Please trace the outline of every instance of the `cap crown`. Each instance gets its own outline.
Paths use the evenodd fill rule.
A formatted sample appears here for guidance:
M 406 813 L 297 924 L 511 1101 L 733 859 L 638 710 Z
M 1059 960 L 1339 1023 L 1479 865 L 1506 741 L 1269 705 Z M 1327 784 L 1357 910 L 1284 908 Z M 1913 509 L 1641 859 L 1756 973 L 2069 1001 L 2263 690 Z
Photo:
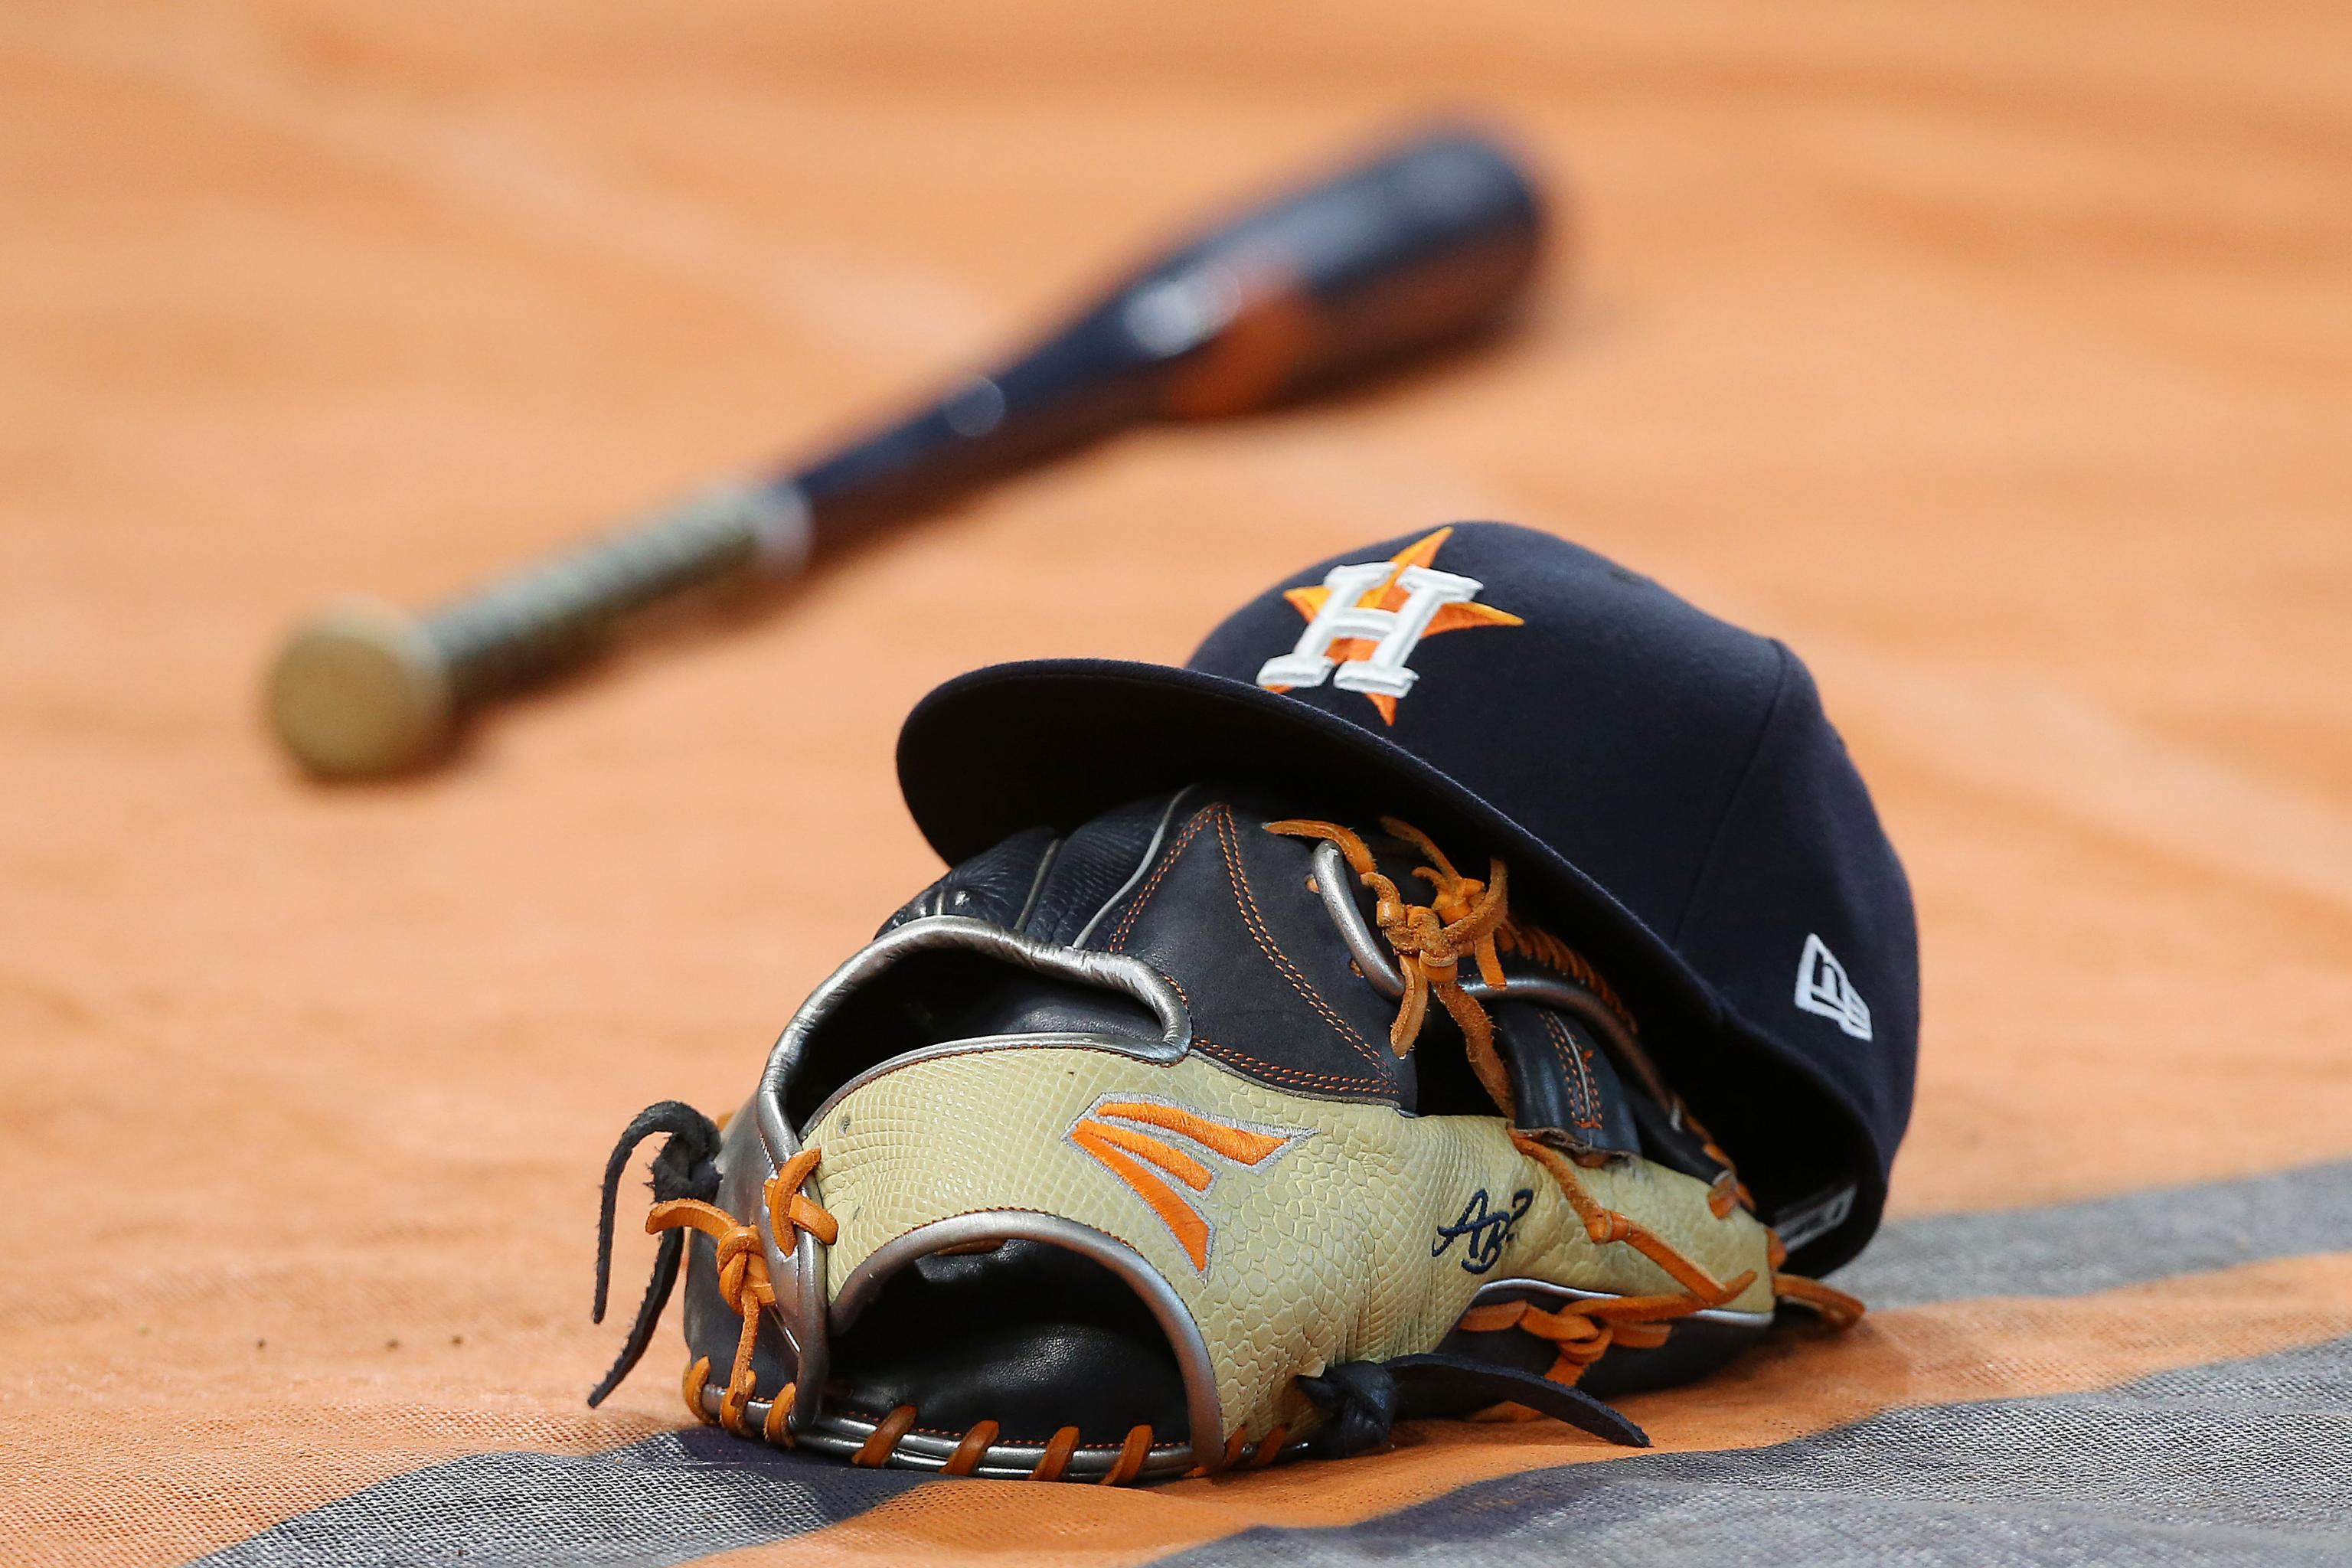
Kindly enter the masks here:
M 1467 523 L 1356 550 L 1304 570 L 1220 624 L 1190 660 L 1192 669 L 1259 686 L 1370 731 L 1448 774 L 1600 885 L 1685 963 L 1730 1016 L 1723 1023 L 1843 1100 L 1859 1121 L 1882 1179 L 1909 1117 L 1918 1023 L 1916 935 L 1908 883 L 1804 666 L 1782 645 L 1710 616 L 1640 574 L 1556 537 L 1501 523 Z M 1792 1215 L 1784 1225 L 1834 1224 L 1831 1215 Z

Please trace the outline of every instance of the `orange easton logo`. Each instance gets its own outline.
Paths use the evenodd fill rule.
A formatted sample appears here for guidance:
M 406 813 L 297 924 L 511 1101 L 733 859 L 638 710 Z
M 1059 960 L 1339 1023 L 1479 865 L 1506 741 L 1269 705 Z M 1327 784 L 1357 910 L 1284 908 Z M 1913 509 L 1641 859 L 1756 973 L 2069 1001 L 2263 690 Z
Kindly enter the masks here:
M 1245 1167 L 1262 1167 L 1311 1134 L 1312 1131 L 1228 1123 L 1180 1106 L 1147 1100 L 1106 1099 L 1096 1103 L 1070 1128 L 1069 1140 L 1115 1174 L 1142 1199 L 1164 1223 L 1198 1271 L 1206 1273 L 1213 1236 L 1213 1225 L 1178 1183 L 1196 1195 L 1208 1193 L 1218 1173 L 1200 1158 L 1160 1134 L 1171 1133 L 1210 1153 Z

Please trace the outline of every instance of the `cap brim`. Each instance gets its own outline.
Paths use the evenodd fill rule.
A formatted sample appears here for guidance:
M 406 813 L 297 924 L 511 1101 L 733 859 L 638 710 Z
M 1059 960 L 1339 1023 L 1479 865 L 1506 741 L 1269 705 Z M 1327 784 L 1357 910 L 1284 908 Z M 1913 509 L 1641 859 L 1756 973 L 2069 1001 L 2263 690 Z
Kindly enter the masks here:
M 1768 1128 L 1732 1127 L 1754 1120 L 1740 1102 L 1774 1103 L 1796 1095 L 1828 1123 L 1843 1123 L 1864 1143 L 1860 1116 L 1808 1067 L 1738 1021 L 1672 947 L 1578 867 L 1453 776 L 1367 729 L 1310 705 L 1234 679 L 1177 667 L 1104 659 L 1054 659 L 991 666 L 947 681 L 909 713 L 897 746 L 899 783 L 913 819 L 942 858 L 954 865 L 1034 825 L 1071 829 L 1113 805 L 1190 783 L 1245 784 L 1297 796 L 1304 808 L 1360 823 L 1394 816 L 1412 823 L 1457 857 L 1493 854 L 1511 867 L 1513 909 L 1560 935 L 1601 968 L 1643 1022 L 1644 1042 L 1729 1147 L 1756 1149 Z M 1822 1270 L 1853 1253 L 1874 1227 L 1884 1191 L 1863 1191 L 1847 1223 L 1800 1251 Z M 1769 1094 L 1751 1096 L 1758 1072 L 1770 1077 Z

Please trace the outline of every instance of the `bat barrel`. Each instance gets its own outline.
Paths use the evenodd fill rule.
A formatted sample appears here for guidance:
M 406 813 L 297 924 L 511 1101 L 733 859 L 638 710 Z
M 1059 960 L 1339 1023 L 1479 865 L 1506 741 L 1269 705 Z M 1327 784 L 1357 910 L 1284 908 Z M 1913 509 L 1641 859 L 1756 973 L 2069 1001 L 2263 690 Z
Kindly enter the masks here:
M 1475 331 L 1502 317 L 1521 298 L 1539 258 L 1545 226 L 1544 209 L 1529 174 L 1501 143 L 1466 129 L 1428 133 L 1218 228 L 1122 291 L 1118 304 L 1124 325 L 1164 357 L 1163 413 L 1188 417 L 1244 412 Z
M 1541 203 L 1528 174 L 1499 142 L 1468 130 L 1448 129 L 1422 135 L 1227 219 L 1133 273 L 1022 355 L 891 424 L 854 439 L 791 477 L 809 500 L 820 536 L 828 539 L 909 513 L 1140 421 L 1243 414 L 1471 332 L 1500 318 L 1523 294 L 1538 258 L 1544 226 Z

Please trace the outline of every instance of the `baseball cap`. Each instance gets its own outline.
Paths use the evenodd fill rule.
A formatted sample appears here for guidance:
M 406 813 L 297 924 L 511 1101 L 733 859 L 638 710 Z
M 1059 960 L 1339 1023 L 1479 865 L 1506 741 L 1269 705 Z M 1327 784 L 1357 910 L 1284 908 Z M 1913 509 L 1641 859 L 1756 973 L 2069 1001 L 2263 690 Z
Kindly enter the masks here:
M 1904 871 L 1807 669 L 1787 647 L 1706 614 L 1644 576 L 1556 536 L 1500 522 L 1464 522 L 1349 551 L 1287 577 L 1216 626 L 1184 667 L 1078 658 L 997 665 L 949 680 L 917 705 L 901 731 L 897 763 L 908 807 L 932 846 L 952 864 L 1040 823 L 1069 829 L 1118 802 L 1192 781 L 1234 781 L 1293 792 L 1321 814 L 1400 816 L 1430 833 L 1457 859 L 1491 853 L 1510 866 L 1512 907 L 1583 952 L 1629 1002 L 1647 1048 L 1738 1168 L 1800 1268 L 1822 1274 L 1857 1254 L 1879 1223 L 1892 1161 L 1909 1118 L 1916 1068 L 1918 979 L 1914 909 Z

